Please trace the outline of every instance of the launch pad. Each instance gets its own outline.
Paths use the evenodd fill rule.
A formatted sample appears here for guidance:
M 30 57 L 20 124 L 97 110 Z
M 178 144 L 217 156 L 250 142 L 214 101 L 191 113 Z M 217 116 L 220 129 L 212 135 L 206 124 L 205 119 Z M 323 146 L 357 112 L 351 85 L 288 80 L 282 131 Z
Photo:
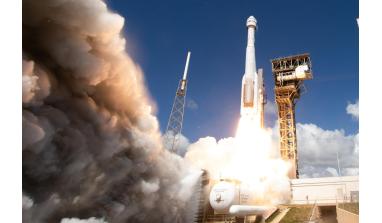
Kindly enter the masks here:
M 271 205 L 264 200 L 261 201 L 254 199 L 253 187 L 249 187 L 245 182 L 237 181 L 231 177 L 228 178 L 210 179 L 208 174 L 205 170 L 200 180 L 199 201 L 199 208 L 195 217 L 195 222 L 212 222 L 216 223 L 221 222 L 263 222 L 275 212 L 277 208 L 275 205 Z M 302 54 L 272 60 L 272 71 L 275 81 L 275 99 L 278 106 L 278 114 L 280 134 L 280 152 L 281 158 L 291 164 L 288 174 L 289 179 L 285 177 L 288 181 L 299 177 L 298 166 L 296 129 L 295 116 L 295 107 L 297 100 L 303 92 L 303 80 L 312 79 L 311 63 L 309 54 Z M 255 43 L 255 32 L 257 28 L 257 21 L 253 16 L 249 16 L 246 23 L 248 34 L 246 51 L 245 70 L 242 80 L 241 103 L 240 115 L 242 120 L 255 128 L 248 128 L 244 125 L 245 136 L 253 137 L 252 135 L 257 128 L 263 129 L 264 125 L 264 105 L 266 102 L 265 89 L 262 69 L 256 70 Z M 238 130 L 238 136 L 243 132 Z M 252 145 L 251 150 L 255 149 Z M 257 184 L 262 183 L 259 180 Z

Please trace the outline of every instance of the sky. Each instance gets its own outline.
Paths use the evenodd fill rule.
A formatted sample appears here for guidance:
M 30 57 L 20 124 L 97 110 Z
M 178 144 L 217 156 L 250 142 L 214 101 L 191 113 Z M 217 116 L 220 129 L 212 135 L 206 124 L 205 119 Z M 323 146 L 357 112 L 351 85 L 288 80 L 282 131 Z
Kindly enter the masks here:
M 245 51 L 247 38 L 246 19 L 251 15 L 255 16 L 258 22 L 258 29 L 255 34 L 256 60 L 258 68 L 263 68 L 269 108 L 275 100 L 273 92 L 274 82 L 271 71 L 270 59 L 303 53 L 310 53 L 314 78 L 305 82 L 306 92 L 296 104 L 296 121 L 300 123 L 313 123 L 323 129 L 328 130 L 343 129 L 346 135 L 358 133 L 358 120 L 351 117 L 346 111 L 348 104 L 357 102 L 359 95 L 359 69 L 358 60 L 359 54 L 357 17 L 359 9 L 357 0 L 283 1 L 276 0 L 260 1 L 199 0 L 187 1 L 166 0 L 158 1 L 153 0 L 125 1 L 108 0 L 108 7 L 125 18 L 124 34 L 127 40 L 127 51 L 143 70 L 149 92 L 156 105 L 156 111 L 162 133 L 166 128 L 178 83 L 183 73 L 187 51 L 191 51 L 187 97 L 190 106 L 186 107 L 182 133 L 192 142 L 202 137 L 212 136 L 218 139 L 234 135 L 240 114 L 240 102 L 241 80 L 244 73 Z M 267 110 L 266 125 L 272 128 L 277 117 Z

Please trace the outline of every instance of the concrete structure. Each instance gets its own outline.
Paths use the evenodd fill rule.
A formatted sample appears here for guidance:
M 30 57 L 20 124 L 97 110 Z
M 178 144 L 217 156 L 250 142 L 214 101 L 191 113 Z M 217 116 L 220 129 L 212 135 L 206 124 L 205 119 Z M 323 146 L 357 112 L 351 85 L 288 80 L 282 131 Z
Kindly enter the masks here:
M 337 205 L 336 211 L 337 215 L 337 219 L 338 223 L 358 223 L 359 221 L 359 215 L 350 212 L 338 207 Z
M 290 162 L 292 167 L 289 173 L 289 178 L 294 179 L 299 177 L 298 168 L 297 146 L 295 114 L 295 105 L 301 94 L 301 89 L 303 85 L 303 80 L 312 79 L 311 63 L 309 54 L 300 54 L 302 55 L 291 56 L 283 58 L 272 59 L 272 71 L 274 75 L 275 85 L 275 98 L 278 108 L 278 109 L 280 140 L 280 154 L 283 159 Z
M 242 79 L 241 104 L 240 112 L 241 116 L 249 119 L 254 120 L 263 128 L 263 118 L 265 98 L 265 93 L 263 81 L 263 69 L 256 70 L 255 45 L 255 31 L 257 28 L 257 20 L 251 15 L 247 20 L 246 24 L 248 32 L 247 46 L 246 49 L 245 72 Z
M 343 177 L 334 177 L 318 178 L 296 179 L 292 179 L 291 181 L 292 199 L 291 204 L 313 204 L 315 203 L 319 205 L 334 205 L 338 202 L 350 201 L 355 199 L 355 194 L 358 194 L 359 188 L 359 183 L 358 176 L 347 176 Z

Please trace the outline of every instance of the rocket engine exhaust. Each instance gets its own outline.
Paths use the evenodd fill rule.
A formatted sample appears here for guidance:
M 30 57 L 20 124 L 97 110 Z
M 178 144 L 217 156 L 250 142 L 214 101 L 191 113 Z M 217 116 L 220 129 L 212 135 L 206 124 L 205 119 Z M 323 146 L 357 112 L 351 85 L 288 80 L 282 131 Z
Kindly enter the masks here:
M 263 84 L 263 74 L 262 69 L 256 70 L 255 51 L 255 31 L 257 27 L 257 20 L 251 15 L 247 20 L 248 38 L 246 53 L 245 71 L 242 80 L 241 106 L 240 111 L 241 115 L 236 135 L 234 138 L 223 139 L 216 143 L 216 148 L 210 145 L 210 150 L 206 152 L 202 140 L 205 140 L 207 144 L 209 139 L 205 138 L 200 140 L 200 152 L 197 145 L 192 145 L 185 157 L 193 160 L 200 165 L 199 167 L 211 171 L 211 175 L 215 175 L 215 183 L 212 187 L 209 196 L 209 203 L 216 213 L 225 214 L 236 216 L 248 216 L 252 215 L 263 216 L 267 216 L 275 210 L 275 205 L 289 201 L 289 181 L 287 175 L 288 167 L 285 162 L 273 156 L 274 154 L 270 131 L 263 128 L 263 122 L 265 98 L 265 92 Z M 206 164 L 202 165 L 202 159 L 207 159 Z M 217 158 L 208 156 L 213 153 Z M 202 157 L 199 153 L 207 157 Z

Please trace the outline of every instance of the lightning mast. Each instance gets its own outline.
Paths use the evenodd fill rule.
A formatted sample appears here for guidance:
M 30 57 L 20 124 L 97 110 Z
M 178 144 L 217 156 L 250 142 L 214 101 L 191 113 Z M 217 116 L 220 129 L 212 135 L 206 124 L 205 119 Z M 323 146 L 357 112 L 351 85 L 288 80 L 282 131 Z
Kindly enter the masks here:
M 300 97 L 303 86 L 303 80 L 312 79 L 311 63 L 309 54 L 303 54 L 301 55 L 291 56 L 283 58 L 279 58 L 271 60 L 272 66 L 272 70 L 275 81 L 275 97 L 278 108 L 279 127 L 280 135 L 280 150 L 281 158 L 290 162 L 292 167 L 289 173 L 291 179 L 299 177 L 298 167 L 297 146 L 295 112 L 295 106 L 297 101 Z
M 168 123 L 165 136 L 165 141 L 166 145 L 170 151 L 175 152 L 177 148 L 178 139 L 181 133 L 183 122 L 184 111 L 186 94 L 187 88 L 187 75 L 189 63 L 191 52 L 188 52 L 187 56 L 186 63 L 182 79 L 179 82 L 171 112 Z

